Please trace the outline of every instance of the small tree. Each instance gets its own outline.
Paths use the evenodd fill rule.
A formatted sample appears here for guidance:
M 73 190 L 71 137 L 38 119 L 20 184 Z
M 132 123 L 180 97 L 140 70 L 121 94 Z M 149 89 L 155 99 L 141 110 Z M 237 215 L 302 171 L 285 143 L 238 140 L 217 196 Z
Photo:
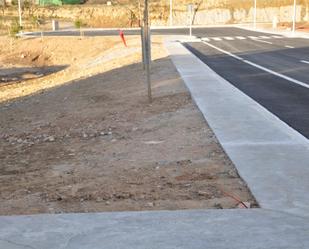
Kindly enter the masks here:
M 79 29 L 83 26 L 83 22 L 79 19 L 76 19 L 74 22 L 74 24 L 75 28 Z
M 19 23 L 17 19 L 14 19 L 11 23 L 9 30 L 10 36 L 12 36 L 16 37 L 16 36 L 22 29 L 22 28 Z
M 86 26 L 85 25 L 82 21 L 83 20 L 78 19 L 77 18 L 74 22 L 75 29 L 76 28 L 80 30 L 80 37 L 84 36 L 83 35 L 82 27 Z

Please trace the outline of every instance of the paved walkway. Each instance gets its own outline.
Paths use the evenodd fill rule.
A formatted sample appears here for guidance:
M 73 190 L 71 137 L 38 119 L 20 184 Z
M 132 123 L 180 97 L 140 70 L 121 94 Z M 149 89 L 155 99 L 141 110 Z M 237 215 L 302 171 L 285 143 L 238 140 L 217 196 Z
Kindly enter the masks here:
M 166 42 L 173 61 L 184 80 L 197 104 L 216 134 L 223 147 L 230 157 L 262 207 L 262 209 L 208 210 L 133 212 L 124 212 L 21 216 L 0 217 L 0 248 L 7 249 L 100 249 L 104 248 L 129 249 L 175 249 L 218 249 L 222 248 L 237 249 L 309 249 L 309 197 L 307 193 L 309 189 L 309 148 L 307 140 L 248 97 L 221 78 L 178 43 Z
M 309 249 L 309 220 L 279 212 L 258 209 L 245 210 L 235 209 L 231 210 L 190 211 L 132 212 L 85 214 L 41 215 L 17 217 L 2 217 L 0 223 L 0 249 L 6 249 L 177 249 Z
M 173 61 L 191 93 L 193 98 L 217 137 L 222 146 L 233 162 L 262 208 L 285 211 L 309 217 L 309 143 L 307 139 L 279 119 L 256 102 L 215 73 L 206 65 L 193 55 L 178 42 L 166 42 Z

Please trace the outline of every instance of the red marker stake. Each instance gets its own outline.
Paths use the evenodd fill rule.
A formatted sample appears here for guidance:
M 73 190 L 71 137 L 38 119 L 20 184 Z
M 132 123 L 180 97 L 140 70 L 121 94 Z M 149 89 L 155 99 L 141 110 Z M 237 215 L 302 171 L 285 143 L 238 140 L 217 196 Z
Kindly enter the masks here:
M 122 30 L 119 30 L 119 34 L 125 46 L 126 48 L 127 46 L 126 41 L 124 35 L 124 34 Z

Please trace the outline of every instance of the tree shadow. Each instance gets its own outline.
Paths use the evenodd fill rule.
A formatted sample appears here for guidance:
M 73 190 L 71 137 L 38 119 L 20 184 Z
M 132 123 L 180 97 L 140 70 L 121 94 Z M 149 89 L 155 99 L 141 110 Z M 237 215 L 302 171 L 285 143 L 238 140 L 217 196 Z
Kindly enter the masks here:
M 132 97 L 137 96 L 147 103 L 147 89 L 145 84 L 146 80 L 145 72 L 143 69 L 141 62 L 128 65 L 105 72 L 100 73 L 87 77 L 73 80 L 56 85 L 51 86 L 45 85 L 38 85 L 29 92 L 28 90 L 26 95 L 22 95 L 8 99 L 1 103 L 0 106 L 12 103 L 27 100 L 38 97 L 40 99 L 47 95 L 56 95 L 60 98 L 64 98 L 73 91 L 74 92 L 76 88 L 78 92 L 82 91 L 81 95 L 89 96 L 89 98 L 98 98 L 93 96 L 99 96 L 101 91 L 103 95 L 106 93 L 105 87 L 110 87 L 108 92 L 113 92 L 116 96 L 119 89 L 125 88 L 129 89 L 125 97 Z M 164 94 L 161 90 L 163 89 L 172 89 L 177 81 L 179 82 L 179 77 L 175 77 L 175 72 L 169 72 L 171 68 L 167 68 L 161 65 L 172 63 L 168 57 L 153 60 L 151 74 L 152 87 L 154 96 Z M 50 68 L 46 73 L 52 73 L 58 70 L 64 69 L 67 66 L 59 66 L 56 68 Z M 0 80 L 1 78 L 1 74 L 9 75 L 9 70 L 3 71 L 0 68 Z M 128 75 L 134 80 L 134 84 L 128 84 Z M 20 71 L 20 78 L 28 71 L 26 69 Z M 27 84 L 23 84 L 20 89 L 16 88 L 19 91 L 23 92 L 22 88 L 27 86 Z M 112 78 L 117 77 L 116 83 Z M 73 95 L 72 98 L 80 98 Z M 94 88 L 99 89 L 93 92 Z M 136 84 L 138 84 L 138 89 L 136 88 Z M 120 97 L 118 101 L 122 101 Z M 0 86 L 5 83 L 4 81 Z
M 58 66 L 54 66 L 32 67 L 20 67 L 4 68 L 0 68 L 0 87 L 2 86 L 20 82 L 37 78 L 40 78 L 47 75 L 63 70 L 69 66 L 67 65 L 56 65 Z

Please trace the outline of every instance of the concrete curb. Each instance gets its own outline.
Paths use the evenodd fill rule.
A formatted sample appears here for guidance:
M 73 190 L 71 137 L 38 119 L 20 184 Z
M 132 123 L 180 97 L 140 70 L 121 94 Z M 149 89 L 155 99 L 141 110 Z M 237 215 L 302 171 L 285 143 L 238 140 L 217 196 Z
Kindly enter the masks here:
M 307 139 L 290 127 L 249 97 L 222 78 L 174 39 L 180 39 L 175 37 L 165 43 L 173 62 L 191 93 L 194 100 L 217 137 L 222 146 L 235 165 L 241 176 L 246 182 L 262 208 L 284 211 L 304 216 L 309 216 L 309 197 L 307 193 L 309 186 L 309 143 Z

